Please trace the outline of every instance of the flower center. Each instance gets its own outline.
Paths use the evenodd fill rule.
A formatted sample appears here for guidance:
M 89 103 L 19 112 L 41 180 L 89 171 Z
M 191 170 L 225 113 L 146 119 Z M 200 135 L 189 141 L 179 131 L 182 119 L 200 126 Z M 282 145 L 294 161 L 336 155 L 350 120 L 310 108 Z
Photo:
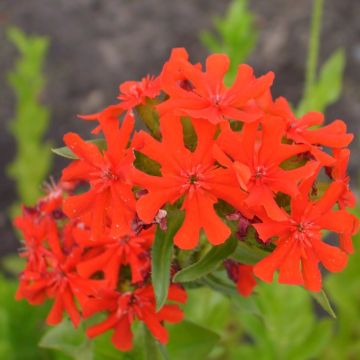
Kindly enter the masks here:
M 205 169 L 201 165 L 197 165 L 187 170 L 182 170 L 180 174 L 180 175 L 183 179 L 183 182 L 181 190 L 182 193 L 187 192 L 192 193 L 196 190 L 198 190 L 202 188 L 207 188 L 205 181 L 206 176 L 205 175 Z
M 264 166 L 257 166 L 255 169 L 255 173 L 254 175 L 255 179 L 259 179 L 263 178 L 266 174 L 266 170 Z
M 107 168 L 103 171 L 102 176 L 102 177 L 104 180 L 111 181 L 115 181 L 119 180 L 119 176 L 112 171 L 111 168 Z

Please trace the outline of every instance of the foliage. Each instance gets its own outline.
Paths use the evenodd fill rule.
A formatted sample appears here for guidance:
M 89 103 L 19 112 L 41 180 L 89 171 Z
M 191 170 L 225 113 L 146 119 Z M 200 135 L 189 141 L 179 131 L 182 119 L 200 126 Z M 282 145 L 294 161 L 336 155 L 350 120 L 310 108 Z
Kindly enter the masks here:
M 225 81 L 228 85 L 234 79 L 237 70 L 237 66 L 245 61 L 251 53 L 255 46 L 258 38 L 258 33 L 255 25 L 254 14 L 248 9 L 248 0 L 233 0 L 230 5 L 224 18 L 215 18 L 214 23 L 216 33 L 214 34 L 208 31 L 201 33 L 200 38 L 205 47 L 212 52 L 225 53 L 229 56 L 231 63 L 229 71 L 226 76 Z
M 34 308 L 26 303 L 25 301 L 15 302 L 14 298 L 17 285 L 17 282 L 5 279 L 3 276 L 0 276 L 0 359 L 16 360 L 37 359 L 42 360 L 53 359 L 50 352 L 39 348 L 37 345 L 45 329 L 45 325 L 43 320 L 48 310 L 47 306 Z
M 339 98 L 341 94 L 342 88 L 343 75 L 345 64 L 345 53 L 343 49 L 338 49 L 333 53 L 320 69 L 319 74 L 314 83 L 310 87 L 309 91 L 305 95 L 298 105 L 296 112 L 299 117 L 309 111 L 318 111 L 323 112 L 330 105 L 336 102 Z
M 50 151 L 50 144 L 42 140 L 49 124 L 49 112 L 48 108 L 41 104 L 40 100 L 45 84 L 45 77 L 43 73 L 43 69 L 49 43 L 46 37 L 38 36 L 27 36 L 23 32 L 16 28 L 9 28 L 7 32 L 8 39 L 17 49 L 20 53 L 20 57 L 16 63 L 15 67 L 8 75 L 8 81 L 16 96 L 16 103 L 15 116 L 10 125 L 9 130 L 16 140 L 17 154 L 15 159 L 8 168 L 8 174 L 15 182 L 19 199 L 26 204 L 33 204 L 41 194 L 40 187 L 48 173 L 51 164 L 52 156 Z M 17 206 L 18 205 L 14 204 L 12 212 L 16 214 Z

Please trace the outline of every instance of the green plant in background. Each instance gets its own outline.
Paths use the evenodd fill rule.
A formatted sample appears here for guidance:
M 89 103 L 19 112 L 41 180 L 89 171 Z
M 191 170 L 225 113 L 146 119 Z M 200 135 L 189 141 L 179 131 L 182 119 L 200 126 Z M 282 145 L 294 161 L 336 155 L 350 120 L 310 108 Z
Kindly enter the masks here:
M 314 3 L 310 38 L 306 70 L 303 96 L 296 109 L 296 113 L 299 117 L 309 111 L 318 111 L 323 112 L 330 105 L 337 101 L 341 95 L 343 75 L 346 62 L 344 50 L 340 48 L 335 51 L 327 60 L 318 71 L 318 67 L 319 47 L 321 31 L 321 25 L 324 0 L 315 0 Z
M 225 81 L 228 84 L 232 82 L 236 74 L 238 64 L 239 64 L 245 61 L 253 50 L 256 44 L 258 37 L 258 32 L 255 26 L 254 21 L 255 17 L 248 7 L 248 0 L 233 0 L 224 18 L 215 18 L 214 23 L 216 33 L 215 35 L 208 31 L 202 32 L 200 35 L 200 39 L 210 52 L 219 53 L 226 53 L 230 58 L 230 67 L 228 73 L 226 74 Z
M 51 165 L 52 157 L 50 143 L 44 141 L 43 137 L 47 130 L 49 125 L 49 109 L 40 103 L 40 97 L 43 91 L 46 81 L 43 72 L 44 62 L 47 52 L 49 43 L 47 38 L 38 36 L 27 36 L 20 30 L 16 28 L 9 28 L 7 32 L 8 39 L 17 49 L 20 53 L 20 57 L 17 62 L 15 67 L 8 75 L 8 81 L 14 92 L 16 97 L 16 102 L 15 117 L 10 123 L 9 129 L 15 140 L 17 149 L 16 158 L 8 168 L 8 175 L 15 181 L 19 201 L 28 204 L 33 204 L 37 198 L 41 195 L 41 185 L 47 175 Z M 14 215 L 17 211 L 18 204 L 14 204 L 11 210 Z

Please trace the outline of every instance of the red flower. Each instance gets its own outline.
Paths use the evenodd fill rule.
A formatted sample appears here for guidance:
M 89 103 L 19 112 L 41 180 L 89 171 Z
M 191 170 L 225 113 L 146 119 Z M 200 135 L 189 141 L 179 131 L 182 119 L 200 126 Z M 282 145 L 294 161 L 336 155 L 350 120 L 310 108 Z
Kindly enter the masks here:
M 218 167 L 212 155 L 213 139 L 216 131 L 216 127 L 206 122 L 199 120 L 192 120 L 198 138 L 196 150 L 192 152 L 186 148 L 183 142 L 183 131 L 180 119 L 169 116 L 165 116 L 160 119 L 162 142 L 157 141 L 146 133 L 141 132 L 136 140 L 139 151 L 161 164 L 161 176 L 151 176 L 138 171 L 133 180 L 149 192 L 139 199 L 136 206 L 139 217 L 146 223 L 151 223 L 160 208 L 167 203 L 173 203 L 179 199 L 184 198 L 182 207 L 185 211 L 185 218 L 184 222 L 174 238 L 175 244 L 184 249 L 192 249 L 197 245 L 200 229 L 204 229 L 210 243 L 217 245 L 224 242 L 230 235 L 231 231 L 224 223 L 215 212 L 214 205 L 218 199 L 222 199 L 242 211 L 246 211 L 243 204 L 244 194 L 240 189 L 233 174 L 229 171 Z
M 340 181 L 344 183 L 344 192 L 340 198 L 338 202 L 341 209 L 348 207 L 352 208 L 355 206 L 356 200 L 355 196 L 350 189 L 349 184 L 350 186 L 350 178 L 347 174 L 347 169 L 350 156 L 350 149 L 335 149 L 334 152 L 334 158 L 336 159 L 336 163 L 334 165 L 330 170 L 330 174 L 332 179 L 336 181 Z
M 119 130 L 116 123 L 112 121 L 101 123 L 107 142 L 107 150 L 102 154 L 94 144 L 83 141 L 77 134 L 69 133 L 65 135 L 64 140 L 66 144 L 79 158 L 63 170 L 62 181 L 77 181 L 81 180 L 89 182 L 91 188 L 86 193 L 71 196 L 64 200 L 64 212 L 71 218 L 87 215 L 91 217 L 91 230 L 93 238 L 98 238 L 102 233 L 108 220 L 111 219 L 111 236 L 119 236 L 127 234 L 129 230 L 129 225 L 135 213 L 135 200 L 132 190 L 132 183 L 130 177 L 134 157 L 131 149 L 127 148 L 129 137 L 133 129 L 133 118 L 127 117 Z
M 118 237 L 113 237 L 106 233 L 95 242 L 85 239 L 88 241 L 82 241 L 81 245 L 100 250 L 96 252 L 94 256 L 88 256 L 82 262 L 81 260 L 77 266 L 79 274 L 85 277 L 89 277 L 93 274 L 99 271 L 103 271 L 105 279 L 109 283 L 109 288 L 114 289 L 118 284 L 120 268 L 125 265 L 129 265 L 131 269 L 132 283 L 143 281 L 145 276 L 149 273 L 150 267 L 150 258 L 148 255 L 154 236 L 154 228 L 142 231 L 140 234 L 131 233 Z
M 140 81 L 127 81 L 123 83 L 119 86 L 120 93 L 118 97 L 121 101 L 120 106 L 125 109 L 129 110 L 140 104 L 145 104 L 147 99 L 153 99 L 160 94 L 160 78 L 151 77 L 148 75 Z
M 290 195 L 292 198 L 298 194 L 298 183 L 310 174 L 314 172 L 317 166 L 316 162 L 309 162 L 304 166 L 296 168 L 292 170 L 285 170 L 279 166 L 286 160 L 294 156 L 307 150 L 307 147 L 303 145 L 293 145 L 281 143 L 285 130 L 283 122 L 278 117 L 268 117 L 261 122 L 262 130 L 258 132 L 258 123 L 245 124 L 241 132 L 232 132 L 229 127 L 224 127 L 217 141 L 219 147 L 215 147 L 214 151 L 217 159 L 220 163 L 235 172 L 239 183 L 242 189 L 249 192 L 245 202 L 250 208 L 256 208 L 262 205 L 270 217 L 274 219 L 284 219 L 284 214 L 275 201 L 274 194 L 281 192 Z M 222 151 L 223 150 L 228 156 L 225 155 Z
M 306 144 L 311 145 L 311 151 L 315 158 L 323 164 L 326 165 L 331 165 L 336 161 L 332 157 L 322 150 L 321 146 L 325 146 L 336 149 L 347 147 L 353 138 L 353 134 L 346 134 L 346 124 L 340 120 L 336 120 L 330 124 L 322 127 L 318 127 L 324 123 L 324 114 L 317 112 L 310 112 L 298 119 L 294 115 L 286 99 L 281 97 L 276 100 L 272 109 L 270 112 L 283 118 L 286 123 L 286 137 L 298 144 Z
M 354 234 L 358 225 L 358 220 L 352 215 L 343 210 L 331 210 L 344 190 L 344 185 L 340 182 L 333 182 L 321 198 L 315 202 L 310 202 L 307 198 L 308 183 L 302 187 L 302 194 L 291 200 L 291 215 L 287 215 L 286 220 L 280 221 L 265 219 L 263 223 L 253 224 L 262 240 L 266 241 L 274 236 L 278 237 L 275 250 L 268 256 L 255 265 L 254 271 L 255 275 L 264 281 L 271 283 L 275 270 L 279 269 L 279 282 L 290 284 L 304 284 L 306 288 L 312 291 L 321 291 L 321 275 L 318 265 L 320 261 L 328 271 L 335 272 L 341 271 L 346 265 L 348 257 L 344 251 L 321 240 L 322 236 L 321 231 L 325 229 L 341 234 Z
M 64 312 L 68 313 L 75 327 L 80 323 L 80 314 L 75 298 L 82 304 L 89 294 L 94 294 L 104 285 L 102 281 L 91 280 L 80 277 L 75 270 L 77 264 L 81 258 L 82 252 L 81 248 L 74 246 L 69 253 L 65 255 L 60 246 L 60 240 L 57 233 L 54 232 L 52 242 L 57 241 L 57 246 L 41 254 L 43 256 L 44 266 L 34 269 L 28 266 L 21 275 L 20 280 L 20 285 L 16 294 L 16 299 L 26 298 L 32 304 L 40 304 L 47 298 L 54 299 L 53 305 L 47 319 L 47 323 L 51 325 L 56 325 L 61 321 Z
M 84 310 L 84 316 L 90 316 L 97 312 L 106 310 L 109 313 L 107 319 L 102 322 L 87 329 L 87 336 L 94 337 L 110 329 L 114 329 L 112 340 L 115 347 L 123 351 L 129 351 L 132 347 L 133 335 L 131 329 L 132 322 L 137 319 L 144 322 L 150 331 L 157 340 L 163 344 L 168 341 L 168 335 L 167 331 L 163 325 L 163 321 L 174 323 L 180 322 L 183 317 L 183 313 L 176 304 L 166 305 L 158 312 L 156 312 L 154 292 L 151 284 L 130 292 L 121 293 L 114 291 L 104 291 L 101 297 L 89 299 L 88 303 Z M 186 294 L 184 290 L 172 284 L 169 289 L 169 293 L 168 300 L 183 303 L 186 301 Z
M 208 57 L 206 63 L 206 71 L 202 72 L 200 67 L 188 63 L 186 55 L 182 52 L 178 50 L 171 58 L 164 68 L 161 78 L 161 83 L 163 91 L 169 95 L 170 99 L 165 101 L 156 107 L 161 115 L 170 111 L 177 115 L 186 115 L 198 119 L 205 119 L 213 124 L 217 124 L 228 119 L 238 120 L 247 122 L 256 120 L 262 113 L 256 105 L 256 99 L 260 98 L 268 90 L 272 83 L 274 76 L 271 72 L 257 79 L 254 75 L 251 67 L 244 64 L 239 66 L 237 76 L 233 85 L 228 89 L 224 84 L 223 79 L 229 67 L 229 58 L 223 54 L 215 54 Z M 173 76 L 172 72 L 177 69 L 180 69 L 180 74 L 184 76 L 184 80 L 178 81 L 178 71 Z
M 231 260 L 227 260 L 223 263 L 230 279 L 236 283 L 238 292 L 243 296 L 246 297 L 250 296 L 252 293 L 254 288 L 257 284 L 253 271 L 254 266 L 237 263 L 236 261 Z

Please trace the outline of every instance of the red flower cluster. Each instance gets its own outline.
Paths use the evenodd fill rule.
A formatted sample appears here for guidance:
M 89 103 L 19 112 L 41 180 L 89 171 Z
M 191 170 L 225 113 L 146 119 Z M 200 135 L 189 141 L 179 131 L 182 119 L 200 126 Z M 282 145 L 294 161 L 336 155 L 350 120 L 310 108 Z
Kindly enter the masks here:
M 61 183 L 33 208 L 23 208 L 23 215 L 16 220 L 16 226 L 23 231 L 26 249 L 22 253 L 29 261 L 21 277 L 18 298 L 24 297 L 36 305 L 48 297 L 55 301 L 47 322 L 54 324 L 60 321 L 63 311 L 67 312 L 76 326 L 82 317 L 105 311 L 108 315 L 105 321 L 88 329 L 88 336 L 95 336 L 109 329 L 114 329 L 113 342 L 121 350 L 130 349 L 132 341 L 131 324 L 136 318 L 143 321 L 160 342 L 166 342 L 168 337 L 162 321 L 179 322 L 183 314 L 176 304 L 167 304 L 156 313 L 154 292 L 150 278 L 152 245 L 156 226 L 164 227 L 166 209 L 179 208 L 185 213 L 184 220 L 174 236 L 174 244 L 181 249 L 189 250 L 204 246 L 199 240 L 202 229 L 211 245 L 216 246 L 225 242 L 232 234 L 232 221 L 242 219 L 235 234 L 243 242 L 250 227 L 258 243 L 269 251 L 269 255 L 252 266 L 226 260 L 224 267 L 242 295 L 249 296 L 256 284 L 255 276 L 264 281 L 271 281 L 277 269 L 280 283 L 303 285 L 312 292 L 321 290 L 320 263 L 331 272 L 340 271 L 345 267 L 349 253 L 353 251 L 351 237 L 359 227 L 358 220 L 345 209 L 354 206 L 355 199 L 349 187 L 347 168 L 350 153 L 347 148 L 353 137 L 340 119 L 323 127 L 323 114 L 311 112 L 297 120 L 284 97 L 273 100 L 270 89 L 274 76 L 272 72 L 257 78 L 249 65 L 240 65 L 233 86 L 225 87 L 223 79 L 229 67 L 229 58 L 219 53 L 208 57 L 205 70 L 200 64 L 190 64 L 185 49 L 175 49 L 158 77 L 146 77 L 141 82 L 129 81 L 120 86 L 119 102 L 98 113 L 81 117 L 97 123 L 94 133 L 103 133 L 107 150 L 100 150 L 94 143 L 82 140 L 76 133 L 65 134 L 64 142 L 77 158 L 63 170 Z M 187 294 L 180 286 L 171 284 L 168 300 L 183 303 Z M 140 116 L 153 132 L 134 131 L 134 122 Z M 338 242 L 328 243 L 323 238 L 323 230 L 331 230 L 339 235 Z

